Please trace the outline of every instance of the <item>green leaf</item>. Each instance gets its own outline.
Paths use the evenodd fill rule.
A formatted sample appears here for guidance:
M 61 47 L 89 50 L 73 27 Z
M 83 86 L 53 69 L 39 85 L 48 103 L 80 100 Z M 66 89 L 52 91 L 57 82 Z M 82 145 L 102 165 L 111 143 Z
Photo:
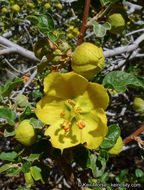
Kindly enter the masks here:
M 29 161 L 33 161 L 38 160 L 41 154 L 30 154 L 30 156 L 26 159 Z
M 1 88 L 0 92 L 1 96 L 5 97 L 6 96 L 10 96 L 11 92 L 19 85 L 23 83 L 23 80 L 20 78 L 16 78 L 13 82 L 9 82 L 5 84 L 5 86 Z
M 28 20 L 33 24 L 37 25 L 39 21 L 37 17 L 38 16 L 30 15 L 25 18 Z
M 96 37 L 100 37 L 100 38 L 105 36 L 106 35 L 106 31 L 105 27 L 102 27 L 104 26 L 95 21 L 92 21 L 91 23 L 93 26 L 93 30 L 96 36 Z
M 126 177 L 127 179 L 126 174 L 128 174 L 128 169 L 123 169 L 118 176 L 115 177 L 116 182 L 121 183 L 127 182 L 126 181 Z
M 7 163 L 9 164 L 5 164 L 0 167 L 0 173 L 1 173 L 9 169 L 12 164 L 13 163 Z
M 19 167 L 13 167 L 9 169 L 7 175 L 10 176 L 17 176 L 21 170 Z
M 12 110 L 9 109 L 5 107 L 1 107 L 3 108 L 0 108 L 0 118 L 2 118 L 6 119 L 9 124 L 10 126 L 11 124 L 11 126 L 15 124 L 14 120 L 16 119 L 16 113 Z
M 95 154 L 91 154 L 89 157 L 89 162 L 87 163 L 87 167 L 92 169 L 93 176 L 96 178 L 102 176 L 106 167 L 106 160 L 105 159 L 101 159 L 96 156 Z
M 7 127 L 4 131 L 4 137 L 14 136 L 16 133 L 15 129 L 11 128 L 12 127 Z
M 120 130 L 119 126 L 118 126 L 114 124 L 108 127 L 108 132 L 104 140 L 100 146 L 101 148 L 106 149 L 112 148 L 115 144 L 117 140 L 120 135 Z
M 106 172 L 101 176 L 100 181 L 102 183 L 106 183 L 104 182 L 108 181 L 109 177 L 109 172 Z
M 38 73 L 39 73 L 43 72 L 52 60 L 53 60 L 54 56 L 55 55 L 51 54 L 47 57 L 45 56 L 43 56 L 40 62 L 37 66 Z
M 34 184 L 34 181 L 30 172 L 24 174 L 26 184 L 28 185 L 26 186 L 30 186 Z
M 106 22 L 103 24 L 102 25 L 106 30 L 110 30 L 111 28 L 111 24 L 107 22 Z
M 42 92 L 38 91 L 34 91 L 32 92 L 32 96 L 36 101 L 38 98 L 42 98 L 43 96 Z
M 0 22 L 0 26 L 4 26 L 5 24 L 2 22 Z
M 10 152 L 3 152 L 0 154 L 0 158 L 1 160 L 14 161 L 14 160 L 17 156 L 18 154 L 14 151 Z
M 41 170 L 40 168 L 36 166 L 32 166 L 30 169 L 32 177 L 33 177 L 35 181 L 40 180 L 42 179 Z
M 136 177 L 139 177 L 137 178 L 144 176 L 144 172 L 140 169 L 136 169 L 135 172 Z
M 34 128 L 37 129 L 42 129 L 45 125 L 45 124 L 41 122 L 42 121 L 35 119 L 37 118 L 31 118 L 30 120 L 30 124 L 33 125 Z
M 30 188 L 24 187 L 20 187 L 20 188 L 15 189 L 17 190 L 30 190 Z
M 23 113 L 20 115 L 19 120 L 20 121 L 21 121 L 27 118 L 31 115 L 31 108 L 28 106 L 27 106 Z
M 39 29 L 43 32 L 54 31 L 54 23 L 53 19 L 50 14 L 46 14 L 48 15 L 38 15 L 37 17 L 39 22 L 38 25 Z
M 54 33 L 50 31 L 50 32 L 47 33 L 47 35 L 50 41 L 55 42 L 58 38 Z
M 30 170 L 31 164 L 32 163 L 28 161 L 26 162 L 22 165 L 21 169 L 23 173 L 28 173 Z
M 131 87 L 135 88 L 138 87 L 144 89 L 144 81 L 140 79 L 139 79 L 135 76 L 132 74 L 120 71 L 115 71 L 111 72 L 104 77 L 103 82 L 102 82 L 105 87 L 111 88 L 117 91 L 118 92 L 122 92 L 126 91 L 127 87 Z

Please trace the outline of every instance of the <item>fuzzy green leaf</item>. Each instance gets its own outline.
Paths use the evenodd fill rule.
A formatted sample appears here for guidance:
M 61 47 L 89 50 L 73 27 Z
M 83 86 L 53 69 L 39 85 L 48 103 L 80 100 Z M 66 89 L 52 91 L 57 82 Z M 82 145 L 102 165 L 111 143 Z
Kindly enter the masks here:
M 104 77 L 103 82 L 102 82 L 105 87 L 111 88 L 117 91 L 118 92 L 122 92 L 126 91 L 127 87 L 131 87 L 134 88 L 138 87 L 144 89 L 144 80 L 140 79 L 139 79 L 135 76 L 132 74 L 120 71 L 115 71 L 111 72 Z
M 15 124 L 14 120 L 16 119 L 16 113 L 12 110 L 9 109 L 5 107 L 1 107 L 3 108 L 0 108 L 0 118 L 3 118 L 7 120 L 7 121 L 10 125 L 14 125 Z

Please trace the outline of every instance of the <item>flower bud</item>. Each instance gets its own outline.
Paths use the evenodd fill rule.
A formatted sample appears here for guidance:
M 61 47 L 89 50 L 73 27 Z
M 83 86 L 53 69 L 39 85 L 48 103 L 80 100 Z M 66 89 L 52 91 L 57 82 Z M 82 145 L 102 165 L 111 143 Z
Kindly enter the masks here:
M 115 13 L 109 16 L 107 21 L 111 24 L 111 28 L 110 32 L 114 34 L 116 34 L 121 33 L 124 29 L 126 24 L 125 21 L 124 16 L 123 18 L 122 14 L 118 13 Z
M 4 7 L 1 9 L 2 13 L 6 14 L 7 12 L 8 14 L 8 9 Z
M 24 120 L 20 123 L 16 129 L 16 132 L 15 139 L 21 143 L 26 146 L 30 146 L 36 142 L 36 134 L 34 129 L 32 125 L 30 124 L 30 120 L 26 119 L 27 120 Z
M 16 104 L 20 107 L 22 108 L 28 106 L 29 104 L 28 99 L 29 98 L 21 94 L 19 94 L 16 98 Z
M 114 34 L 117 34 L 122 33 L 122 32 L 125 28 L 126 24 L 128 20 L 128 18 L 127 14 L 125 10 L 121 4 L 113 4 L 111 9 L 109 13 L 108 12 L 107 21 L 111 24 L 111 28 L 110 32 Z
M 72 55 L 72 65 L 71 63 L 72 68 L 74 71 L 75 72 L 82 75 L 83 76 L 87 78 L 91 78 L 95 75 L 101 71 L 104 65 L 104 57 L 102 48 L 91 43 L 89 43 L 85 42 L 76 48 L 76 49 Z
M 47 3 L 43 6 L 47 9 L 50 9 L 51 7 L 52 6 L 48 3 Z
M 136 112 L 140 113 L 144 113 L 144 100 L 140 98 L 136 97 L 134 100 L 133 107 Z
M 108 152 L 110 154 L 114 155 L 118 154 L 122 151 L 124 143 L 123 145 L 123 142 L 121 136 L 119 136 L 116 143 Z
M 13 4 L 15 5 L 11 6 L 11 9 L 15 12 L 20 12 L 20 6 L 17 4 Z

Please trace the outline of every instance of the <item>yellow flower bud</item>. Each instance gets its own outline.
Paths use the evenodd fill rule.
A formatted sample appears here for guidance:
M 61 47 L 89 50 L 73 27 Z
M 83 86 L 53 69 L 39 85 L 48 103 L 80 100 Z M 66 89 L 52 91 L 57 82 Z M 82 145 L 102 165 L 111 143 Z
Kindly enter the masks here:
M 124 29 L 126 24 L 125 21 L 124 16 L 123 18 L 122 14 L 118 13 L 115 13 L 109 16 L 107 21 L 111 24 L 111 28 L 110 32 L 114 34 L 116 34 L 121 33 Z
M 101 71 L 104 65 L 104 57 L 102 48 L 91 43 L 88 43 L 86 42 L 77 47 L 73 54 L 72 55 L 72 65 L 71 63 L 72 68 L 76 73 L 80 74 L 85 77 L 87 78 L 91 78 L 95 75 Z
M 135 111 L 140 113 L 144 113 L 144 100 L 140 98 L 136 97 L 134 100 L 134 102 L 133 107 Z
M 62 9 L 62 7 L 63 9 L 62 4 L 59 3 L 56 5 L 58 9 Z
M 74 38 L 73 34 L 69 33 L 68 32 L 67 37 L 71 39 Z
M 72 32 L 75 37 L 79 36 L 79 30 L 76 28 L 74 28 Z
M 16 129 L 16 132 L 15 139 L 21 143 L 26 146 L 30 146 L 36 142 L 36 134 L 34 129 L 32 125 L 30 124 L 30 120 L 26 119 L 27 120 L 24 120 L 20 123 Z
M 13 4 L 15 5 L 11 6 L 11 9 L 15 12 L 20 12 L 20 6 L 17 4 Z
M 43 6 L 47 9 L 50 9 L 51 7 L 52 6 L 48 3 L 47 3 Z
M 4 7 L 1 9 L 2 13 L 6 14 L 8 11 L 8 9 Z

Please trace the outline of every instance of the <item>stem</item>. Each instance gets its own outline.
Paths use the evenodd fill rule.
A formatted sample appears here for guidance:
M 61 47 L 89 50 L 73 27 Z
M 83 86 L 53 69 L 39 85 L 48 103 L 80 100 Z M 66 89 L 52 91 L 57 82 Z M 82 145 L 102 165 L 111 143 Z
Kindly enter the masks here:
M 91 0 L 85 0 L 85 4 L 83 18 L 82 26 L 80 32 L 77 44 L 77 46 L 81 45 L 81 43 L 82 43 L 86 32 L 87 26 L 87 22 L 89 13 L 90 1 Z
M 126 144 L 131 141 L 135 139 L 132 138 L 135 137 L 139 135 L 140 133 L 144 131 L 144 126 L 141 126 L 139 129 L 134 132 L 129 136 L 124 139 L 123 142 L 125 144 Z
M 3 136 L 4 136 L 4 133 L 0 131 L 0 135 Z

